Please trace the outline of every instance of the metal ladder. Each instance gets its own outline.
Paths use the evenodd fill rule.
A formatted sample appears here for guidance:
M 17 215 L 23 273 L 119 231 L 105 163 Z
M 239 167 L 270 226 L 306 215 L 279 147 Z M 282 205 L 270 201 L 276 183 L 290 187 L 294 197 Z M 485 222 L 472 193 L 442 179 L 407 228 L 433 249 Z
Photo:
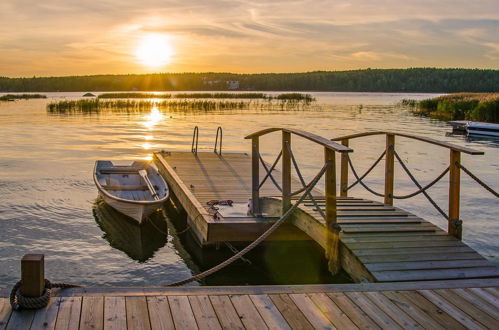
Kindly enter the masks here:
M 222 148 L 223 130 L 221 126 L 217 127 L 215 142 L 213 152 L 219 155 L 223 154 L 222 153 Z M 191 152 L 196 155 L 197 155 L 198 148 L 199 132 L 199 128 L 200 127 L 196 126 L 194 128 L 191 147 Z

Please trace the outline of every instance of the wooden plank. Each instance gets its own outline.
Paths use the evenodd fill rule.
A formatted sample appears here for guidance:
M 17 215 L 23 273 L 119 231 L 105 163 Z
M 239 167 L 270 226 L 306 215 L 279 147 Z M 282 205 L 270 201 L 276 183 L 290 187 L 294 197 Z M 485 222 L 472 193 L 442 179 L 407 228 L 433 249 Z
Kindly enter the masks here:
M 472 292 L 476 295 L 495 306 L 499 306 L 499 299 L 494 296 L 483 289 L 481 288 L 471 288 L 468 290 Z
M 249 296 L 245 295 L 231 295 L 230 297 L 231 301 L 243 324 L 246 329 L 256 329 L 254 330 L 263 329 L 268 329 L 265 322 L 253 304 Z
M 126 308 L 125 297 L 105 297 L 104 304 L 104 329 L 109 330 L 115 330 L 126 329 L 127 325 L 126 314 Z
M 396 305 L 392 302 L 385 296 L 379 292 L 364 292 L 365 296 L 373 303 L 389 316 L 392 319 L 405 329 L 421 329 L 422 327 L 412 318 Z
M 268 328 L 273 330 L 282 329 L 291 329 L 287 322 L 274 304 L 268 295 L 249 295 L 250 298 L 258 311 L 264 320 Z
M 449 184 L 448 207 L 448 233 L 453 236 L 460 240 L 462 239 L 462 226 L 456 226 L 452 223 L 454 219 L 455 220 L 459 220 L 460 204 L 460 169 L 457 164 L 461 162 L 461 155 L 459 151 L 454 150 L 450 150 L 449 175 Z
M 311 324 L 296 305 L 290 297 L 286 294 L 281 294 L 277 295 L 271 295 L 269 296 L 274 304 L 286 320 L 286 321 L 292 329 L 314 329 Z
M 336 329 L 328 319 L 318 308 L 309 297 L 305 294 L 289 294 L 289 296 L 307 319 L 311 323 L 314 328 L 319 329 Z
M 222 329 L 212 305 L 208 296 L 204 295 L 197 296 L 189 296 L 189 301 L 199 329 Z
M 214 296 L 208 296 L 211 302 L 222 328 L 227 329 L 244 329 L 244 327 L 228 296 Z
M 371 271 L 377 271 L 400 270 L 410 270 L 431 269 L 460 268 L 475 267 L 479 267 L 490 266 L 491 264 L 488 260 L 482 259 L 473 259 L 471 260 L 451 260 L 429 261 L 405 262 L 378 263 L 368 264 L 363 264 Z
M 391 248 L 369 249 L 358 249 L 352 251 L 359 257 L 363 256 L 384 255 L 391 255 L 406 254 L 413 255 L 418 254 L 435 253 L 467 253 L 476 252 L 468 246 L 460 246 L 456 247 L 427 247 L 413 248 L 409 247 L 403 248 Z
M 346 295 L 373 320 L 377 323 L 380 327 L 385 328 L 387 327 L 391 329 L 401 329 L 401 327 L 385 313 L 375 305 L 373 305 L 363 293 L 355 292 L 347 292 Z
M 389 241 L 387 242 L 373 242 L 351 243 L 345 243 L 349 248 L 353 250 L 357 250 L 362 249 L 362 250 L 385 249 L 389 249 L 412 248 L 420 248 L 422 244 L 420 241 L 415 241 L 395 242 Z M 438 240 L 434 239 L 436 240 L 424 242 L 424 248 L 435 247 L 466 247 L 465 243 L 455 240 Z
M 354 323 L 361 329 L 380 329 L 380 327 L 360 308 L 347 297 L 344 293 L 340 292 L 327 293 L 330 298 L 350 319 Z
M 389 299 L 394 304 L 400 309 L 404 311 L 408 315 L 418 323 L 425 329 L 446 329 L 435 320 L 434 320 L 427 314 L 421 309 L 414 304 L 406 298 L 403 294 L 392 291 L 385 291 L 380 293 Z
M 470 329 L 484 329 L 486 328 L 474 320 L 465 313 L 460 310 L 455 306 L 450 303 L 439 295 L 434 292 L 430 290 L 418 290 L 419 293 L 443 310 L 455 319 L 465 326 Z
M 395 135 L 391 134 L 386 134 L 385 159 L 385 172 L 384 195 L 384 203 L 388 205 L 393 205 L 393 200 L 394 178 L 395 175 L 394 170 L 394 159 L 395 139 Z
M 103 329 L 104 323 L 104 297 L 83 297 L 82 306 L 80 325 L 80 329 Z
M 353 243 L 386 242 L 418 242 L 425 241 L 423 242 L 442 241 L 456 241 L 456 239 L 442 232 L 441 233 L 436 232 L 432 233 L 427 233 L 423 234 L 413 233 L 396 233 L 391 235 L 381 234 L 377 235 L 355 234 L 343 235 L 342 240 L 345 244 Z
M 483 311 L 487 313 L 491 316 L 497 318 L 499 315 L 499 306 L 490 304 L 489 302 L 483 299 L 482 299 L 477 295 L 466 289 L 453 289 L 450 291 L 454 292 L 459 295 L 463 298 L 469 301 L 479 308 Z
M 174 322 L 172 317 L 168 300 L 167 296 L 154 296 L 150 297 L 147 297 L 147 302 L 151 327 L 152 330 L 159 329 L 165 330 L 174 328 Z
M 12 311 L 9 300 L 8 298 L 0 298 L 0 330 L 4 330 L 6 327 L 11 315 Z
M 490 329 L 499 329 L 499 322 L 493 317 L 498 315 L 491 316 L 478 308 L 471 302 L 456 293 L 446 289 L 442 289 L 440 290 L 433 290 L 434 293 L 436 293 L 455 306 L 465 313 L 471 316 L 472 318 L 486 327 Z
M 499 270 L 494 266 L 490 267 L 460 268 L 438 269 L 410 270 L 396 271 L 380 271 L 372 272 L 373 276 L 375 276 L 378 281 L 410 281 L 425 280 L 448 279 L 480 278 L 493 277 L 499 276 Z
M 375 255 L 367 256 L 359 256 L 358 258 L 365 264 L 375 263 L 382 262 L 402 262 L 423 261 L 430 260 L 428 261 L 443 260 L 466 260 L 473 259 L 482 258 L 478 253 L 474 252 L 470 252 L 468 253 L 457 253 L 450 255 L 447 253 L 436 253 L 414 254 Z
M 126 308 L 126 312 L 127 326 L 129 330 L 150 330 L 151 328 L 148 312 L 146 297 L 125 297 Z
M 59 301 L 59 311 L 57 315 L 56 330 L 76 330 L 79 328 L 80 312 L 81 314 L 82 297 L 61 297 Z
M 31 325 L 31 329 L 44 329 L 48 330 L 55 329 L 56 322 L 57 316 L 59 309 L 58 298 L 54 297 L 51 297 L 47 306 L 42 309 L 36 310 L 35 316 Z
M 21 310 L 23 311 L 19 311 L 13 312 L 7 325 L 6 329 L 9 330 L 26 330 L 30 329 L 35 314 L 35 310 Z
M 176 329 L 198 329 L 196 321 L 191 307 L 189 301 L 188 297 L 184 296 L 169 296 L 168 300 L 170 307 L 172 316 Z
M 359 329 L 342 310 L 324 293 L 312 293 L 308 295 L 310 298 L 316 305 L 319 309 L 329 320 L 336 328 L 343 329 Z
M 497 288 L 491 287 L 487 288 L 484 288 L 484 290 L 495 296 L 497 298 L 499 298 L 499 290 L 498 292 Z
M 465 329 L 465 327 L 460 323 L 444 311 L 424 297 L 418 293 L 414 291 L 403 291 L 395 293 L 402 295 L 405 298 L 412 304 L 420 309 L 428 315 L 429 317 L 437 322 L 447 329 Z

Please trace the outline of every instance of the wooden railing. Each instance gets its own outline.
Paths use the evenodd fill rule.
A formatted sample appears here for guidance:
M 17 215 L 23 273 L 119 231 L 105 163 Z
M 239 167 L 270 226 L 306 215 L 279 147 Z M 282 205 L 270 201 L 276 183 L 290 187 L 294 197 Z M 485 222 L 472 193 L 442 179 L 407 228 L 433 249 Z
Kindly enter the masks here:
M 462 239 L 462 230 L 461 221 L 459 217 L 460 201 L 460 171 L 461 153 L 473 155 L 481 155 L 485 154 L 481 151 L 425 137 L 409 134 L 395 132 L 381 131 L 375 131 L 343 136 L 332 139 L 332 141 L 339 141 L 343 146 L 348 147 L 351 139 L 353 139 L 376 135 L 386 135 L 386 141 L 384 154 L 385 158 L 384 199 L 384 204 L 393 205 L 394 187 L 394 174 L 395 146 L 395 137 L 398 136 L 421 141 L 449 149 L 450 153 L 449 164 L 448 170 L 450 175 L 449 185 L 448 208 L 448 212 L 447 216 L 448 222 L 448 233 L 458 239 Z M 349 172 L 348 167 L 349 163 L 348 154 L 342 154 L 340 174 L 340 196 L 348 196 L 348 176 Z
M 334 274 L 338 272 L 340 268 L 339 247 L 339 233 L 341 229 L 337 223 L 337 210 L 336 201 L 337 197 L 336 186 L 336 171 L 335 156 L 336 152 L 343 154 L 353 151 L 352 149 L 320 136 L 300 130 L 284 128 L 270 128 L 256 132 L 245 137 L 252 140 L 252 211 L 253 215 L 257 216 L 261 215 L 260 194 L 260 189 L 265 180 L 270 177 L 271 179 L 282 192 L 282 215 L 291 207 L 291 197 L 305 190 L 306 186 L 295 159 L 292 152 L 291 143 L 291 139 L 292 135 L 298 136 L 304 138 L 317 144 L 324 148 L 324 162 L 328 167 L 324 174 L 325 180 L 325 201 L 326 207 L 324 216 L 328 235 L 328 249 L 326 249 L 326 257 L 330 260 L 329 265 L 330 271 Z M 273 165 L 269 169 L 261 157 L 260 152 L 260 137 L 276 131 L 282 131 L 282 149 Z M 272 176 L 272 171 L 279 160 L 281 158 L 282 166 L 281 186 L 279 186 Z M 292 166 L 293 164 L 303 187 L 294 192 L 291 191 L 292 187 Z M 260 180 L 260 161 L 267 172 L 262 182 Z M 316 206 L 319 212 L 323 213 L 315 201 L 313 195 L 309 194 L 310 198 Z

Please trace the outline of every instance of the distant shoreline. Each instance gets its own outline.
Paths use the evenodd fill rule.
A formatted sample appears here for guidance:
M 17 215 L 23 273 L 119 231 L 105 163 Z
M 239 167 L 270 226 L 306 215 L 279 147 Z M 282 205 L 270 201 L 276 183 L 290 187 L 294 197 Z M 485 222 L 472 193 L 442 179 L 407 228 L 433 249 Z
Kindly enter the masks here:
M 233 91 L 237 92 L 254 91 L 269 91 L 328 92 L 375 92 L 398 93 L 444 93 L 467 92 L 499 92 L 499 70 L 485 69 L 463 69 L 412 68 L 408 69 L 371 69 L 344 71 L 321 71 L 297 73 L 269 73 L 247 74 L 223 73 L 171 73 L 104 75 L 16 78 L 0 77 L 0 92 L 4 93 L 15 92 L 70 92 L 155 91 L 161 92 L 184 91 Z

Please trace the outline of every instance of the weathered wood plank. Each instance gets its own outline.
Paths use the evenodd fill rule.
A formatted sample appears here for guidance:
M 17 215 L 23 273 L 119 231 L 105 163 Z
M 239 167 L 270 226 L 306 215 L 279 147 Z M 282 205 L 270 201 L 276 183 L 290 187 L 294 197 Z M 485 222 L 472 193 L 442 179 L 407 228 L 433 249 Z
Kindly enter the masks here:
M 222 329 L 212 305 L 208 296 L 204 295 L 198 296 L 189 296 L 189 301 L 199 329 Z
M 385 291 L 380 293 L 389 299 L 394 304 L 400 309 L 402 310 L 424 328 L 427 329 L 445 329 L 443 326 L 433 319 L 421 309 L 417 306 L 409 301 L 403 294 L 392 291 Z
M 350 249 L 355 250 L 388 249 L 411 248 L 421 248 L 422 244 L 421 241 L 412 241 L 398 242 L 388 241 L 386 242 L 373 242 L 351 243 L 345 243 Z M 455 240 L 435 240 L 431 241 L 424 242 L 424 248 L 431 247 L 466 247 L 465 243 Z
M 291 329 L 286 321 L 282 315 L 272 301 L 268 295 L 249 295 L 250 298 L 258 311 L 264 320 L 268 328 L 273 330 L 282 329 Z
M 90 330 L 91 329 L 103 329 L 104 323 L 104 297 L 83 297 L 81 315 L 80 325 L 80 329 Z
M 286 320 L 286 321 L 292 329 L 314 329 L 310 323 L 300 310 L 295 304 L 290 297 L 286 294 L 280 294 L 278 295 L 271 295 L 269 296 L 274 304 Z
M 126 314 L 127 324 L 128 330 L 150 330 L 151 328 L 148 311 L 146 297 L 125 297 L 126 307 Z
M 419 293 L 443 310 L 455 319 L 465 326 L 470 329 L 486 329 L 484 327 L 458 308 L 434 292 L 430 290 L 418 290 Z
M 249 297 L 250 296 L 244 295 L 231 295 L 230 298 L 232 303 L 236 310 L 243 324 L 246 329 L 256 329 L 254 330 L 263 329 L 268 329 L 268 327 Z
M 469 301 L 479 308 L 483 311 L 487 313 L 491 316 L 495 318 L 498 318 L 499 314 L 499 306 L 497 305 L 493 305 L 486 301 L 482 299 L 477 295 L 466 289 L 451 289 L 452 292 L 454 292 L 459 295 L 463 298 Z
M 479 267 L 483 267 L 490 266 L 490 262 L 484 259 L 473 259 L 471 260 L 450 260 L 430 261 L 408 262 L 375 263 L 371 264 L 365 264 L 366 267 L 371 271 L 407 270 L 435 269 L 456 268 Z
M 147 302 L 151 327 L 152 330 L 160 330 L 172 329 L 175 327 L 174 322 L 172 317 L 168 300 L 167 296 L 153 296 L 151 297 L 147 297 Z
M 361 329 L 380 329 L 380 327 L 360 308 L 342 292 L 335 292 L 333 293 L 329 293 L 327 294 L 331 299 L 350 319 L 354 323 Z
M 468 253 L 457 253 L 449 255 L 448 253 L 436 253 L 414 254 L 398 254 L 390 255 L 392 254 L 382 255 L 360 256 L 358 257 L 362 262 L 366 264 L 384 262 L 401 262 L 424 261 L 449 260 L 460 260 L 479 259 L 483 258 L 475 252 L 470 252 Z
M 61 297 L 59 301 L 59 311 L 57 317 L 56 326 L 56 330 L 76 330 L 79 328 L 80 314 L 81 313 L 82 297 Z
M 312 325 L 315 329 L 336 329 L 329 320 L 313 302 L 306 294 L 289 294 L 290 297 L 296 305 L 301 311 Z
M 26 330 L 30 329 L 35 314 L 35 310 L 22 310 L 24 311 L 19 311 L 13 312 L 7 325 L 6 329 L 9 330 Z
M 495 306 L 499 306 L 499 299 L 494 296 L 483 289 L 481 288 L 471 288 L 468 290 L 472 292 L 476 295 L 490 303 L 494 305 Z
M 184 296 L 169 296 L 168 300 L 170 307 L 172 316 L 176 329 L 186 329 L 184 330 L 193 329 L 198 329 L 195 317 L 191 308 L 188 297 Z
M 416 322 L 412 318 L 396 305 L 392 302 L 385 296 L 379 292 L 367 292 L 363 294 L 365 294 L 372 303 L 373 303 L 384 312 L 392 319 L 405 329 L 422 329 L 422 327 Z
M 319 309 L 329 320 L 336 328 L 343 329 L 359 329 L 342 310 L 324 293 L 313 293 L 308 295 L 310 298 L 316 305 Z
M 237 313 L 228 296 L 214 296 L 209 297 L 216 314 L 221 325 L 225 329 L 245 329 Z
M 59 309 L 58 298 L 52 297 L 46 307 L 42 309 L 37 310 L 34 317 L 33 321 L 31 325 L 31 329 L 35 330 L 36 329 L 45 329 L 50 330 L 55 328 L 57 316 Z
M 381 327 L 393 329 L 402 329 L 399 325 L 385 313 L 375 305 L 371 303 L 368 299 L 363 293 L 355 292 L 347 292 L 346 295 L 373 320 Z
M 12 312 L 10 304 L 9 299 L 5 298 L 0 298 L 0 330 L 4 330 L 6 327 Z
M 411 270 L 397 271 L 376 271 L 371 273 L 380 281 L 410 281 L 425 280 L 448 279 L 480 278 L 493 277 L 499 276 L 499 270 L 495 267 L 476 267 L 472 268 L 460 268 L 438 269 Z
M 104 304 L 104 329 L 109 330 L 115 330 L 126 329 L 127 325 L 126 312 L 126 306 L 125 297 L 105 297 Z

